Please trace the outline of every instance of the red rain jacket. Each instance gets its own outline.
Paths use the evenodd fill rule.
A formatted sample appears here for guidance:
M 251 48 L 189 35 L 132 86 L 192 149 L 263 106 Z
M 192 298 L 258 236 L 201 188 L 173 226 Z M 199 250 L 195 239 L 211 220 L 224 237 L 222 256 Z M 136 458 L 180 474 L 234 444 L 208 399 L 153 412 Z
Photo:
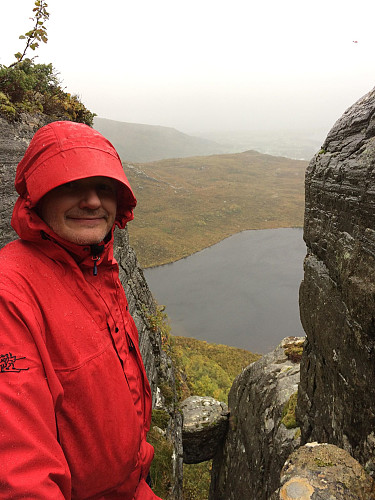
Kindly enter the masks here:
M 153 456 L 153 448 L 145 440 L 150 425 L 151 395 L 139 349 L 137 330 L 128 310 L 126 297 L 118 277 L 118 266 L 113 256 L 113 233 L 96 263 L 97 275 L 93 275 L 94 263 L 91 247 L 79 246 L 61 239 L 37 216 L 34 207 L 43 194 L 59 184 L 87 176 L 87 171 L 80 166 L 91 162 L 90 175 L 103 175 L 115 178 L 121 183 L 121 195 L 115 223 L 122 228 L 132 217 L 132 209 L 136 203 L 118 157 L 111 145 L 99 134 L 83 125 L 56 122 L 43 128 L 36 134 L 17 170 L 16 187 L 20 195 L 14 210 L 12 224 L 21 238 L 3 247 L 0 254 L 0 499 L 91 499 L 154 500 L 158 498 L 144 482 Z

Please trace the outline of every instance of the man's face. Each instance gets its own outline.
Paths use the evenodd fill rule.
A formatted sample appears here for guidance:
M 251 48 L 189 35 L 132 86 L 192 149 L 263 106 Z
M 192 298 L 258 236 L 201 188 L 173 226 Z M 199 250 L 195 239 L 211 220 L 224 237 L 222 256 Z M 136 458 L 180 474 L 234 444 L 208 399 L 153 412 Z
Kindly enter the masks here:
M 57 187 L 46 194 L 40 201 L 37 208 L 41 217 L 54 232 L 65 240 L 81 245 L 95 244 L 101 242 L 111 229 L 115 221 L 117 205 L 117 196 L 116 181 L 107 177 L 96 176 L 74 181 Z

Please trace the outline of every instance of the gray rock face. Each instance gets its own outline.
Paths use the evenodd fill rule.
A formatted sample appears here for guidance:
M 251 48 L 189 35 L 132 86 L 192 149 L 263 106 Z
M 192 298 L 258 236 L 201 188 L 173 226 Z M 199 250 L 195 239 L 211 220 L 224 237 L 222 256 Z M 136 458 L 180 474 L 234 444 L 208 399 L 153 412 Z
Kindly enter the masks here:
M 287 457 L 300 445 L 299 432 L 292 418 L 283 417 L 283 410 L 288 406 L 293 417 L 293 405 L 288 405 L 292 400 L 291 396 L 296 395 L 299 381 L 299 361 L 301 357 L 304 338 L 287 337 L 275 350 L 248 366 L 235 380 L 229 395 L 230 424 L 224 445 L 214 459 L 209 500 L 234 500 L 245 499 L 268 500 L 269 496 L 279 487 L 280 472 Z
M 174 408 L 177 401 L 174 370 L 171 360 L 162 349 L 160 332 L 150 329 L 146 314 L 154 315 L 156 312 L 154 299 L 149 289 L 142 270 L 139 265 L 134 251 L 129 244 L 129 238 L 127 230 L 115 230 L 115 257 L 119 265 L 119 273 L 129 304 L 129 308 L 137 327 L 139 334 L 139 344 L 147 375 L 151 388 L 153 400 L 153 408 L 166 410 L 172 416 L 167 432 L 167 436 L 174 446 L 173 462 L 172 466 L 174 481 L 171 488 L 170 500 L 182 500 L 183 469 L 182 417 Z M 164 394 L 163 387 L 171 388 L 168 395 Z
M 308 254 L 305 260 L 304 278 L 300 290 L 300 309 L 303 326 L 307 336 L 307 343 L 301 363 L 301 381 L 298 400 L 298 416 L 302 426 L 302 442 L 313 441 L 332 443 L 346 450 L 371 472 L 375 472 L 375 244 L 374 218 L 375 214 L 375 91 L 372 91 L 347 110 L 330 131 L 321 151 L 311 161 L 306 174 L 306 203 L 304 237 L 308 248 Z
M 183 447 L 183 455 L 184 463 L 191 464 L 203 462 L 213 458 L 222 444 L 227 430 L 229 413 L 227 405 L 210 397 L 191 396 L 182 402 L 180 406 L 183 413 L 183 427 L 182 431 Z
M 0 247 L 11 241 L 17 236 L 10 225 L 11 216 L 14 204 L 17 198 L 17 194 L 14 187 L 15 171 L 17 165 L 21 159 L 32 137 L 37 130 L 48 122 L 45 116 L 41 115 L 32 117 L 24 117 L 24 121 L 17 122 L 10 124 L 0 116 Z
M 362 466 L 347 452 L 333 445 L 327 444 L 310 443 L 293 452 L 282 469 L 280 490 L 273 495 L 270 500 L 301 500 L 313 498 L 319 500 L 375 500 L 375 483 L 365 472 Z
M 168 411 L 172 417 L 170 425 L 167 431 L 167 435 L 174 445 L 173 471 L 175 480 L 172 489 L 170 498 L 177 500 L 182 499 L 182 466 L 183 462 L 182 441 L 182 425 L 181 416 L 173 410 L 176 399 L 175 381 L 172 362 L 162 349 L 160 333 L 149 327 L 147 316 L 155 314 L 155 306 L 153 298 L 144 277 L 142 270 L 139 266 L 134 252 L 129 245 L 128 234 L 126 230 L 122 231 L 115 230 L 115 256 L 119 264 L 120 272 L 120 277 L 128 299 L 130 311 L 138 328 L 140 347 L 153 395 L 153 405 Z M 22 121 L 10 124 L 4 119 L 0 117 L 0 247 L 17 237 L 10 225 L 10 221 L 14 203 L 17 197 L 14 187 L 14 180 L 16 168 L 36 130 L 47 123 L 48 119 L 44 116 L 32 117 L 25 115 Z M 169 387 L 168 396 L 163 393 L 163 387 Z

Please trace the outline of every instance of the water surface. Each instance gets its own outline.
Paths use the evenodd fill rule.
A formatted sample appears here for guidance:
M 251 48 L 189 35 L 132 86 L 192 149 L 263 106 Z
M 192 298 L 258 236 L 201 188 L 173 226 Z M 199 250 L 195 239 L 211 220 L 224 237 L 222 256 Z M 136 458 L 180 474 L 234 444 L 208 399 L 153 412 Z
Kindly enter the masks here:
M 173 334 L 244 348 L 254 352 L 265 353 L 271 351 L 284 337 L 292 335 L 300 336 L 304 334 L 299 318 L 298 289 L 303 277 L 303 260 L 306 253 L 306 248 L 302 238 L 302 229 L 282 229 L 245 231 L 232 236 L 213 246 L 174 263 L 145 270 L 145 276 L 151 290 L 158 303 L 166 306 L 166 311 L 169 317 Z

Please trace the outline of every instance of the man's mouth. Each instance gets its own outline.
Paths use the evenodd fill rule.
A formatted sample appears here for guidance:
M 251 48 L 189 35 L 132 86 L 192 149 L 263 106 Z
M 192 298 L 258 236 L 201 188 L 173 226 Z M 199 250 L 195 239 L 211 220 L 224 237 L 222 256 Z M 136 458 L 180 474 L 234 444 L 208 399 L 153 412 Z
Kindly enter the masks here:
M 108 217 L 107 214 L 89 215 L 84 214 L 80 215 L 67 215 L 66 217 L 67 219 L 76 220 L 91 220 L 95 221 L 96 220 L 100 220 L 105 219 L 106 221 Z
M 107 217 L 103 216 L 90 217 L 84 216 L 82 217 L 67 217 L 66 219 L 74 224 L 85 226 L 94 227 L 107 221 Z

